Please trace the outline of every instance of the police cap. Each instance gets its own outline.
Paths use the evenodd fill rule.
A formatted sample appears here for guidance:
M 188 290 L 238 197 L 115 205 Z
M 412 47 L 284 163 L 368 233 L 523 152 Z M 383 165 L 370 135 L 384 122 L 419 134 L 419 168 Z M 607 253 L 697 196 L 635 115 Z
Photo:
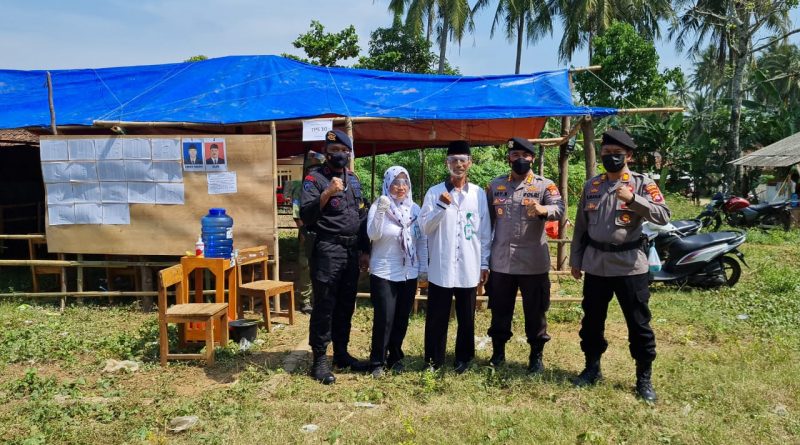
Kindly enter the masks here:
M 515 150 L 523 150 L 535 155 L 535 149 L 533 144 L 525 138 L 513 137 L 508 141 L 507 146 L 509 152 Z
M 603 133 L 602 138 L 601 146 L 608 145 L 617 145 L 627 149 L 628 150 L 635 150 L 637 146 L 630 135 L 625 131 L 617 129 L 610 129 Z
M 353 148 L 352 142 L 349 136 L 343 131 L 334 129 L 327 132 L 326 135 L 326 146 L 332 144 L 341 144 L 346 146 L 352 150 Z

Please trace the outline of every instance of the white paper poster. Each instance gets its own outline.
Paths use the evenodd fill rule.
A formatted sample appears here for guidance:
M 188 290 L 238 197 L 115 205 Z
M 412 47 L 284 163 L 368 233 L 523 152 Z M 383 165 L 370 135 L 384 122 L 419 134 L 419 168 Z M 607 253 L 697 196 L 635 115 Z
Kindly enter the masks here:
M 128 203 L 135 203 L 154 204 L 156 199 L 156 194 L 155 183 L 151 182 L 128 182 Z
M 69 159 L 69 154 L 66 140 L 61 140 L 41 139 L 40 144 L 40 158 L 42 161 L 63 160 L 65 161 Z
M 183 182 L 183 172 L 181 168 L 181 163 L 178 161 L 154 161 L 152 164 L 152 171 L 154 180 L 158 182 Z
M 311 120 L 303 120 L 303 126 L 302 141 L 317 141 L 324 140 L 327 132 L 333 129 L 333 123 L 332 119 L 315 119 Z
M 176 139 L 151 139 L 152 151 L 152 160 L 181 160 L 181 153 L 180 140 Z
M 74 206 L 70 204 L 68 205 L 48 205 L 48 217 L 49 225 L 57 225 L 74 224 L 75 219 Z
M 237 193 L 237 180 L 235 172 L 225 172 L 221 173 L 207 173 L 208 189 L 208 194 L 212 195 L 215 194 L 230 194 Z
M 95 145 L 96 159 L 101 160 L 119 160 L 123 159 L 123 146 L 122 139 L 118 137 L 114 137 L 106 139 L 95 139 Z
M 75 224 L 102 224 L 103 217 L 102 216 L 102 206 L 98 203 L 89 203 L 85 204 L 75 204 Z
M 184 183 L 156 183 L 156 204 L 163 204 L 184 205 Z
M 67 182 L 70 180 L 69 173 L 69 162 L 42 162 L 42 169 L 43 179 L 45 183 L 63 182 Z
M 67 141 L 70 160 L 77 161 L 85 160 L 84 161 L 90 160 L 92 161 L 96 159 L 94 140 L 90 139 L 71 139 Z
M 123 141 L 123 155 L 124 159 L 152 159 L 152 155 L 150 141 L 149 139 L 130 138 L 125 138 Z
M 128 203 L 128 186 L 127 182 L 100 182 L 101 196 L 101 202 L 106 203 Z
M 130 224 L 130 213 L 128 204 L 102 204 L 102 214 L 103 224 L 115 224 L 119 225 L 126 224 Z
M 125 178 L 129 181 L 153 181 L 154 179 L 152 169 L 152 161 L 148 160 L 134 160 L 126 159 L 124 162 Z
M 75 203 L 101 203 L 101 194 L 99 182 L 86 182 L 84 183 L 72 183 L 72 189 Z
M 98 177 L 95 161 L 89 161 L 87 162 L 82 161 L 78 162 L 70 162 L 68 168 L 70 181 L 80 182 L 97 181 Z
M 126 180 L 125 171 L 125 165 L 123 160 L 103 160 L 97 162 L 97 170 L 99 181 L 111 181 L 113 182 Z
M 46 185 L 46 189 L 47 197 L 46 195 L 47 203 L 50 204 L 57 205 L 70 204 L 74 203 L 74 197 L 71 183 L 66 182 L 64 183 L 52 183 Z

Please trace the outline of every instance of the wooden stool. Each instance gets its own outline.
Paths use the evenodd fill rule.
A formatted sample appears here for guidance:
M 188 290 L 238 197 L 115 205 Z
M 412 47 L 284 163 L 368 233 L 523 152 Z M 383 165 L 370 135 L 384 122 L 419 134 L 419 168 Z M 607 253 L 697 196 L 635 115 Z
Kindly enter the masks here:
M 214 320 L 220 317 L 221 343 L 223 347 L 228 341 L 228 303 L 185 303 L 186 297 L 183 292 L 184 285 L 182 265 L 176 265 L 159 271 L 158 308 L 159 314 L 160 348 L 160 360 L 162 366 L 166 366 L 168 359 L 179 359 L 184 360 L 205 359 L 208 365 L 214 365 Z M 202 322 L 205 329 L 205 337 L 206 349 L 205 354 L 169 354 L 168 323 L 195 323 Z M 167 287 L 176 286 L 176 304 L 167 309 Z
M 263 303 L 263 321 L 267 330 L 271 329 L 271 316 L 288 316 L 290 326 L 294 324 L 294 282 L 268 280 L 268 253 L 267 246 L 259 246 L 240 250 L 236 261 L 238 285 L 238 295 L 251 297 L 251 311 L 252 309 L 252 299 L 261 298 Z M 289 304 L 286 310 L 281 310 L 280 301 L 280 294 L 289 292 Z M 261 269 L 263 279 L 255 280 L 255 268 Z M 274 310 L 269 309 L 270 299 L 274 299 Z M 249 269 L 246 280 L 243 267 Z
M 63 267 L 59 266 L 31 266 L 33 292 L 35 293 L 39 292 L 39 286 L 38 277 L 41 275 L 55 275 L 60 286 L 61 286 Z M 41 246 L 47 247 L 47 243 L 46 239 L 28 239 L 29 253 L 30 260 L 43 259 L 37 253 L 37 252 Z M 64 254 L 57 254 L 57 260 L 64 260 Z

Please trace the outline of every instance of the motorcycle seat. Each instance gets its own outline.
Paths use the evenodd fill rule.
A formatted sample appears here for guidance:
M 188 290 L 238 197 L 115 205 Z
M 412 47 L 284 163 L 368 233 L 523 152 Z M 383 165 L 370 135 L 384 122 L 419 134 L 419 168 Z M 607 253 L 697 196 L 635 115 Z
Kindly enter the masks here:
M 689 220 L 683 220 L 669 221 L 675 227 L 678 232 L 683 233 L 689 233 L 699 229 L 701 224 L 699 220 L 693 219 Z
M 749 206 L 750 209 L 758 211 L 763 210 L 768 208 L 779 209 L 785 207 L 788 203 L 788 201 L 778 201 L 780 202 L 766 203 L 761 203 Z
M 669 247 L 669 252 L 671 257 L 676 258 L 680 257 L 690 252 L 714 245 L 726 243 L 738 238 L 741 234 L 737 232 L 715 232 L 688 236 L 675 240 Z

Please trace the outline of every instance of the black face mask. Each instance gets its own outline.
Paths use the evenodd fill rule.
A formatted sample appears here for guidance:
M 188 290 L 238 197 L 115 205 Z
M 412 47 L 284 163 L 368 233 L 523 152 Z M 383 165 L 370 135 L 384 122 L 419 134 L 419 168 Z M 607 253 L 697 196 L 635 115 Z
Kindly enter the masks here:
M 337 152 L 327 155 L 327 160 L 331 165 L 332 167 L 337 168 L 343 168 L 348 164 L 349 160 L 349 154 L 346 152 Z
M 602 156 L 602 163 L 604 167 L 607 172 L 616 173 L 623 169 L 625 165 L 625 154 L 608 154 Z
M 521 175 L 527 174 L 530 170 L 532 162 L 533 161 L 522 158 L 516 158 L 512 163 L 512 169 L 516 174 Z

